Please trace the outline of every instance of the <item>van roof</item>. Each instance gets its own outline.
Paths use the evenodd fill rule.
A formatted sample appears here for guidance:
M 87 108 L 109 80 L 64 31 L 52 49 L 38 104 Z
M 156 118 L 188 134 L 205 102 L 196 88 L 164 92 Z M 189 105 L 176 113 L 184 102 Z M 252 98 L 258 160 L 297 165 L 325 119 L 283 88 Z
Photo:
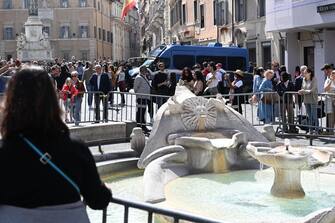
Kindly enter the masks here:
M 160 56 L 164 56 L 164 54 L 169 52 L 172 51 L 198 51 L 193 53 L 198 54 L 209 55 L 213 54 L 214 57 L 215 55 L 216 54 L 222 54 L 224 51 L 224 54 L 230 54 L 231 56 L 235 56 L 247 54 L 247 52 L 248 52 L 246 48 L 230 47 L 222 46 L 213 46 L 191 45 L 177 45 L 173 44 L 175 45 L 168 45 L 158 54 L 159 58 Z

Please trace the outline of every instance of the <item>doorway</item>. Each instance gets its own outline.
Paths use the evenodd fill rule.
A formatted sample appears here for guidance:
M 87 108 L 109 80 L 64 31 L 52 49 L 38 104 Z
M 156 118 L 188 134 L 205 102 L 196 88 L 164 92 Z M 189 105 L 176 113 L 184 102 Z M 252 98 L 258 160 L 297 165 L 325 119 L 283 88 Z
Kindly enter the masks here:
M 262 60 L 263 64 L 263 67 L 266 69 L 271 69 L 271 41 L 266 41 L 268 42 L 262 42 L 262 48 L 263 62 Z
M 250 42 L 246 44 L 248 50 L 249 56 L 249 62 L 252 62 L 253 65 L 256 66 L 256 42 Z
M 304 47 L 304 65 L 305 65 L 312 69 L 313 71 L 314 69 L 315 64 L 314 57 L 314 46 L 310 46 L 308 47 Z

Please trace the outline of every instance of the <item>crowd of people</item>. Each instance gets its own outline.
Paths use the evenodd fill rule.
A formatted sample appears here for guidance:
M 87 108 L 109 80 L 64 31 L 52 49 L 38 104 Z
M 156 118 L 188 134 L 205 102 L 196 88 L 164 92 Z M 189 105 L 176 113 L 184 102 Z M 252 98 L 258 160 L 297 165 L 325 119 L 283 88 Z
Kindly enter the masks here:
M 294 107 L 298 109 L 298 114 L 302 114 L 303 109 L 306 113 L 305 122 L 302 123 L 301 116 L 298 124 L 301 124 L 302 129 L 306 128 L 307 132 L 314 133 L 321 133 L 321 128 L 319 128 L 319 118 L 326 114 L 327 125 L 325 134 L 333 134 L 334 124 L 335 94 L 335 72 L 331 64 L 325 64 L 321 69 L 324 73 L 325 82 L 323 90 L 325 94 L 319 97 L 317 79 L 313 70 L 305 65 L 301 67 L 297 66 L 293 74 L 288 73 L 285 66 L 279 66 L 279 63 L 273 61 L 271 70 L 265 70 L 261 67 L 255 68 L 255 72 L 253 86 L 253 91 L 254 95 L 251 101 L 253 103 L 259 103 L 257 114 L 260 120 L 266 123 L 270 123 L 274 122 L 276 116 L 280 115 L 284 127 L 283 131 L 290 133 L 298 133 L 294 120 Z
M 146 115 L 147 111 L 152 122 L 154 114 L 153 106 L 155 103 L 158 108 L 167 101 L 168 97 L 174 94 L 177 85 L 184 86 L 198 96 L 224 94 L 228 103 L 238 112 L 242 114 L 242 104 L 248 103 L 245 94 L 250 88 L 254 94 L 249 103 L 258 104 L 257 116 L 263 123 L 273 123 L 276 117 L 280 117 L 283 123 L 285 132 L 294 133 L 298 131 L 295 124 L 294 115 L 294 107 L 305 110 L 307 114 L 305 118 L 312 127 L 307 131 L 320 131 L 318 122 L 320 102 L 318 96 L 317 81 L 313 70 L 306 66 L 297 66 L 294 73 L 289 74 L 284 65 L 280 66 L 278 62 L 273 62 L 270 69 L 266 70 L 261 67 L 253 67 L 253 80 L 252 84 L 245 80 L 246 71 L 238 70 L 231 72 L 227 72 L 222 68 L 222 64 L 212 61 L 196 64 L 192 67 L 184 67 L 179 78 L 176 73 L 168 73 L 163 62 L 157 62 L 157 71 L 152 77 L 146 66 L 140 67 L 140 71 L 133 81 L 129 74 L 130 65 L 125 63 L 117 64 L 107 61 L 84 62 L 73 60 L 68 62 L 55 59 L 54 64 L 43 65 L 53 80 L 56 89 L 65 109 L 64 122 L 74 122 L 77 126 L 81 121 L 81 107 L 85 92 L 94 92 L 87 95 L 87 104 L 89 108 L 95 111 L 95 122 L 108 122 L 108 108 L 114 105 L 114 94 L 109 94 L 109 92 L 118 90 L 120 93 L 121 103 L 116 106 L 125 106 L 125 97 L 122 93 L 133 89 L 136 94 L 136 104 L 137 108 L 136 119 L 137 123 L 147 132 L 146 123 Z M 325 75 L 324 92 L 328 93 L 325 97 L 323 109 L 327 117 L 327 132 L 332 133 L 335 121 L 333 113 L 335 109 L 334 97 L 330 94 L 335 93 L 335 76 L 332 65 L 326 64 L 322 69 Z M 10 78 L 22 65 L 19 60 L 6 62 L 1 60 L 0 67 L 0 91 L 4 91 L 6 79 Z M 103 106 L 103 118 L 100 117 L 100 106 L 101 102 Z M 296 95 L 292 94 L 286 92 L 296 92 Z M 36 61 L 31 63 L 38 64 Z
M 131 86 L 129 75 L 129 70 L 132 68 L 126 63 L 113 63 L 110 61 L 99 61 L 82 63 L 84 62 L 73 59 L 70 63 L 64 60 L 55 59 L 54 63 L 40 63 L 36 61 L 23 64 L 18 60 L 2 61 L 0 63 L 0 93 L 4 93 L 6 84 L 10 78 L 24 66 L 29 65 L 38 65 L 43 67 L 49 74 L 52 79 L 59 98 L 62 102 L 65 112 L 64 121 L 68 123 L 74 122 L 77 126 L 81 121 L 81 106 L 85 92 L 101 92 L 97 93 L 88 94 L 88 98 L 87 102 L 89 109 L 95 109 L 95 122 L 107 122 L 108 118 L 107 114 L 108 104 L 113 107 L 113 94 L 109 94 L 109 98 L 106 98 L 109 92 L 119 89 L 120 92 L 128 91 Z M 101 101 L 103 105 L 103 120 L 100 119 L 100 105 Z M 121 94 L 121 106 L 125 106 L 125 99 L 123 94 Z M 93 99 L 95 104 L 92 107 Z

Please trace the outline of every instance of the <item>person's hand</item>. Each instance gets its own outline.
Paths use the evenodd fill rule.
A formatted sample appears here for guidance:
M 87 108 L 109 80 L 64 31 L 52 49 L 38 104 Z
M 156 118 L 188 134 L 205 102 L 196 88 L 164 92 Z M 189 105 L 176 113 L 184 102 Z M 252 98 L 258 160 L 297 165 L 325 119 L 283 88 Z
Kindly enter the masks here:
M 299 95 L 303 95 L 303 90 L 299 90 L 298 93 Z
M 253 95 L 252 98 L 251 98 L 253 103 L 256 103 L 258 100 L 256 95 Z

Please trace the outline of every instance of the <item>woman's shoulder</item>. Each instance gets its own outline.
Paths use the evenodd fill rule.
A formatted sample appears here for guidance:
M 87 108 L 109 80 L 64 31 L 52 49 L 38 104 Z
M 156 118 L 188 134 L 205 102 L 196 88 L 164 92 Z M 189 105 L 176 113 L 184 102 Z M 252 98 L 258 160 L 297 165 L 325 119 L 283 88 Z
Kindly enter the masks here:
M 68 139 L 69 141 L 69 142 L 71 145 L 72 146 L 79 149 L 88 149 L 87 145 L 80 139 L 76 137 L 71 136 L 70 135 Z

